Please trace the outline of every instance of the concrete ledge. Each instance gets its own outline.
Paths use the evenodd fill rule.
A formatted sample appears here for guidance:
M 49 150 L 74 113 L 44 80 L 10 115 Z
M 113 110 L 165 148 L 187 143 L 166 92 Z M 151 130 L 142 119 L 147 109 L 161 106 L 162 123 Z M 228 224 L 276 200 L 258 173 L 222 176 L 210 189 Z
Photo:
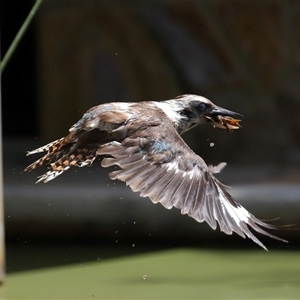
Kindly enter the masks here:
M 83 234 L 87 237 L 94 237 L 111 238 L 116 231 L 125 231 L 127 236 L 132 234 L 133 236 L 149 234 L 160 238 L 165 235 L 177 237 L 182 235 L 186 237 L 202 234 L 211 234 L 211 229 L 206 225 L 201 225 L 186 216 L 181 216 L 180 211 L 176 209 L 167 210 L 159 204 L 155 205 L 147 198 L 141 198 L 138 193 L 133 193 L 130 189 L 119 183 L 110 186 L 85 184 L 81 187 L 77 184 L 69 184 L 64 185 L 60 184 L 25 186 L 5 185 L 5 216 L 8 235 L 54 236 L 58 237 L 71 236 L 79 236 Z M 284 184 L 277 185 L 269 184 L 238 185 L 230 191 L 237 201 L 259 218 L 268 219 L 281 218 L 276 224 L 289 224 L 300 223 L 300 185 Z M 295 231 L 292 235 L 299 236 L 299 232 Z
M 200 239 L 204 236 L 216 238 L 229 238 L 217 229 L 214 233 L 206 223 L 200 224 L 186 216 L 182 216 L 179 210 L 175 209 L 167 210 L 159 204 L 155 205 L 147 198 L 141 198 L 138 193 L 134 193 L 121 182 L 109 180 L 108 174 L 111 170 L 101 168 L 98 160 L 92 168 L 74 168 L 65 173 L 55 180 L 45 184 L 34 184 L 38 175 L 42 174 L 45 170 L 22 174 L 24 167 L 36 157 L 25 158 L 25 149 L 32 149 L 36 146 L 19 140 L 5 143 L 4 152 L 4 181 L 6 234 L 7 238 L 16 239 L 28 237 L 80 238 L 84 237 L 89 238 L 117 240 L 122 238 L 129 239 L 137 238 L 142 239 L 156 238 L 165 239 Z M 229 192 L 248 210 L 257 217 L 263 219 L 273 219 L 280 217 L 276 224 L 300 224 L 300 194 L 299 171 L 295 169 L 284 169 L 274 166 L 269 167 L 257 166 L 250 167 L 241 166 L 237 167 L 229 165 L 218 177 L 222 182 L 233 187 Z M 286 231 L 280 235 L 290 239 L 294 238 L 299 240 L 299 230 Z

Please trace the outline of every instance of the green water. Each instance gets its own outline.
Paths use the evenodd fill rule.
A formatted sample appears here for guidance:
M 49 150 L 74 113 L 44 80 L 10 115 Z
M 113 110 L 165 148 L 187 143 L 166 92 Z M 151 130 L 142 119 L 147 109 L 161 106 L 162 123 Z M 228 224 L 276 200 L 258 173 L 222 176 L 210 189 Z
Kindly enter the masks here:
M 187 248 L 181 248 L 107 259 L 96 258 L 88 262 L 79 262 L 60 266 L 19 271 L 8 273 L 6 281 L 0 290 L 0 299 L 156 299 L 300 299 L 300 251 L 274 251 L 266 252 L 260 249 L 252 251 L 210 250 Z

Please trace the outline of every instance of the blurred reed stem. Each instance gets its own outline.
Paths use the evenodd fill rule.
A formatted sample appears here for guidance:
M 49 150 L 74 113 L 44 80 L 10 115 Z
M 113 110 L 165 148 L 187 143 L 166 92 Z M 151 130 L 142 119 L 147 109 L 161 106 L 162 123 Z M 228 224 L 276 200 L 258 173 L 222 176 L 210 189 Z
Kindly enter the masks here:
M 0 74 L 2 75 L 3 72 L 12 55 L 16 49 L 23 36 L 31 22 L 35 14 L 43 1 L 44 0 L 36 0 L 35 4 L 34 5 L 28 15 L 21 27 L 10 46 L 1 62 L 0 67 Z

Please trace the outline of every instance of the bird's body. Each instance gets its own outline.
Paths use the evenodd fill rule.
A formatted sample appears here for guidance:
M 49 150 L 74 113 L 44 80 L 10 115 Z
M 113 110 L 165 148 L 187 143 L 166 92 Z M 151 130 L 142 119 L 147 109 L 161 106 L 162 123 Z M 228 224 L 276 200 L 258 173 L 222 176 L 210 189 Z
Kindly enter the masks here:
M 170 100 L 158 102 L 153 101 L 134 103 L 110 103 L 96 106 L 87 111 L 79 121 L 71 127 L 67 136 L 27 153 L 31 154 L 47 151 L 44 156 L 29 166 L 24 170 L 29 171 L 43 165 L 49 165 L 51 169 L 37 180 L 47 182 L 69 169 L 72 165 L 81 167 L 92 164 L 95 158 L 100 155 L 106 156 L 101 163 L 103 167 L 117 166 L 121 168 L 110 173 L 110 178 L 124 181 L 134 191 L 140 192 L 142 197 L 148 197 L 155 203 L 159 202 L 165 207 L 169 209 L 173 207 L 180 209 L 182 214 L 187 214 L 199 222 L 206 221 L 214 230 L 219 223 L 220 230 L 228 234 L 235 232 L 244 238 L 248 237 L 265 249 L 267 248 L 253 235 L 248 226 L 258 232 L 281 241 L 285 241 L 267 232 L 261 228 L 276 229 L 276 226 L 263 222 L 251 214 L 231 197 L 224 186 L 214 177 L 213 173 L 217 173 L 226 165 L 223 163 L 216 167 L 207 166 L 203 159 L 194 153 L 183 140 L 180 135 L 195 126 L 206 123 L 229 130 L 238 128 L 238 120 L 230 118 L 242 115 L 218 107 L 204 97 L 193 95 L 184 95 Z

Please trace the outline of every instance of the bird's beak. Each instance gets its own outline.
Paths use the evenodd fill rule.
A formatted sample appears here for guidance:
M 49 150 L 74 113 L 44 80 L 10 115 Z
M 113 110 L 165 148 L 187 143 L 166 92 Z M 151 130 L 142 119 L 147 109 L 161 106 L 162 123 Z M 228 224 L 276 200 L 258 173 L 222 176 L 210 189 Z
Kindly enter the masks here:
M 209 111 L 205 114 L 205 117 L 210 124 L 214 126 L 219 128 L 226 129 L 228 131 L 240 128 L 242 126 L 238 123 L 242 120 L 238 119 L 244 116 L 243 115 L 217 106 L 215 106 Z

